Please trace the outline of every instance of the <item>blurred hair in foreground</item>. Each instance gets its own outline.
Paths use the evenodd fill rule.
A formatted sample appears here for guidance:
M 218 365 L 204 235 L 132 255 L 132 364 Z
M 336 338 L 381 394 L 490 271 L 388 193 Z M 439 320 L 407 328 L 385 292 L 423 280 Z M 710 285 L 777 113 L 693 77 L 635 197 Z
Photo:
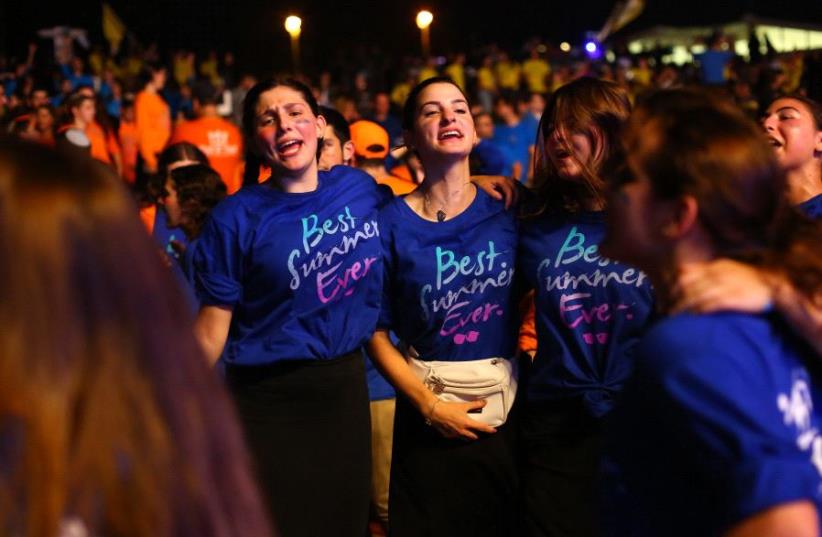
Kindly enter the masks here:
M 258 536 L 270 534 L 248 466 L 248 459 L 228 400 L 195 343 L 186 307 L 137 216 L 136 209 L 119 180 L 89 158 L 74 158 L 31 144 L 0 139 L 0 367 L 0 532 L 23 537 L 55 537 L 67 520 L 82 523 L 90 535 L 127 536 Z

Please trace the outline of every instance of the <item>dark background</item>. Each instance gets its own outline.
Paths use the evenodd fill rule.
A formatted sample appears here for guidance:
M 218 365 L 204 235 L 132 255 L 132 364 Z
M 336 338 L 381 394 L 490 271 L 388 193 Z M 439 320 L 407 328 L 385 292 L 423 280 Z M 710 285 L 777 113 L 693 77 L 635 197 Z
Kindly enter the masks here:
M 555 43 L 564 40 L 579 44 L 587 31 L 599 30 L 612 9 L 614 0 L 521 1 L 517 0 L 429 0 L 424 3 L 386 0 L 382 2 L 364 1 L 335 2 L 310 0 L 209 0 L 205 1 L 111 0 L 110 4 L 143 45 L 155 41 L 165 48 L 185 47 L 202 53 L 211 49 L 235 51 L 240 67 L 260 71 L 287 67 L 290 61 L 289 39 L 282 26 L 286 14 L 295 13 L 303 18 L 302 52 L 305 66 L 331 67 L 344 56 L 366 55 L 372 46 L 391 54 L 419 54 L 419 32 L 413 22 L 416 12 L 423 7 L 431 10 L 435 17 L 431 32 L 433 52 L 443 54 L 493 42 L 514 49 L 530 37 L 541 36 Z M 629 30 L 660 24 L 681 25 L 724 23 L 749 12 L 760 16 L 822 25 L 822 0 L 754 0 L 718 1 L 648 0 L 644 13 L 629 26 Z M 79 0 L 57 4 L 32 0 L 0 0 L 0 52 L 10 56 L 24 56 L 26 43 L 33 38 L 37 29 L 62 24 L 87 28 L 93 41 L 101 42 L 101 3 Z

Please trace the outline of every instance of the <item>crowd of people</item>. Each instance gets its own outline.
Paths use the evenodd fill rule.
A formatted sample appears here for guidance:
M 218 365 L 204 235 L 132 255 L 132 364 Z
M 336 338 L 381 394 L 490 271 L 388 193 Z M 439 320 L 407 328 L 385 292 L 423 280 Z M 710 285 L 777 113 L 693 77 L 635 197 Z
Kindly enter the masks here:
M 822 489 L 822 117 L 819 53 L 735 59 L 718 35 L 696 64 L 665 66 L 654 56 L 593 62 L 532 41 L 517 55 L 491 47 L 470 56 L 404 60 L 395 72 L 377 69 L 378 59 L 347 72 L 262 79 L 236 72 L 232 55 L 145 51 L 112 56 L 95 47 L 82 57 L 61 52 L 54 60 L 33 44 L 24 60 L 2 60 L 0 166 L 0 429 L 0 528 L 20 536 L 431 536 L 819 536 Z

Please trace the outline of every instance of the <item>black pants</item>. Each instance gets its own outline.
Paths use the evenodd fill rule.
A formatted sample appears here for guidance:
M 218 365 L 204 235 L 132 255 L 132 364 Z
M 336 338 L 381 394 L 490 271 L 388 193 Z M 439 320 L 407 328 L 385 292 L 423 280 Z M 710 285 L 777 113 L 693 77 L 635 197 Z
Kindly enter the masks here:
M 525 404 L 520 414 L 521 446 L 520 468 L 523 490 L 523 536 L 528 537 L 588 537 L 600 534 L 598 515 L 600 503 L 599 492 L 599 475 L 603 446 L 602 419 L 591 417 L 580 399 Z
M 226 376 L 256 467 L 256 474 L 279 537 L 363 537 L 367 528 L 370 486 L 370 415 L 362 354 L 358 351 L 333 360 L 323 361 L 293 361 L 258 367 L 227 366 Z
M 389 500 L 389 535 L 393 537 L 508 537 L 516 534 L 516 525 L 518 497 L 514 442 L 516 410 L 512 410 L 507 423 L 497 429 L 496 434 L 482 434 L 477 441 L 444 438 L 433 428 L 426 425 L 418 412 L 402 397 L 397 397 Z

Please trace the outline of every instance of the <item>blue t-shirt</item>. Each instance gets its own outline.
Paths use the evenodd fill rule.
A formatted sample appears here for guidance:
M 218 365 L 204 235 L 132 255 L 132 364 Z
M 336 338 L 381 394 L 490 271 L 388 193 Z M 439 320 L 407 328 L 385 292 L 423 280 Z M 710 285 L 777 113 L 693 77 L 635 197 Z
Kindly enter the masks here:
M 469 158 L 477 162 L 477 168 L 476 173 L 479 175 L 498 175 L 511 176 L 513 172 L 513 160 L 500 148 L 491 139 L 483 139 L 474 147 Z
M 346 166 L 338 166 L 327 172 L 320 172 L 318 189 L 305 193 L 285 193 L 265 184 L 245 187 L 222 202 L 214 209 L 195 246 L 193 261 L 198 296 L 202 304 L 234 306 L 224 357 L 228 363 L 247 365 L 271 363 L 284 360 L 315 360 L 330 359 L 355 350 L 372 335 L 378 318 L 382 287 L 382 257 L 377 210 L 387 200 L 370 175 Z
M 798 205 L 797 208 L 807 216 L 813 219 L 822 219 L 822 194 L 820 194 Z
M 700 62 L 703 83 L 711 85 L 716 85 L 725 83 L 725 65 L 733 58 L 734 53 L 730 51 L 716 50 L 708 50 L 703 53 L 694 55 L 695 59 Z
M 516 312 L 511 293 L 517 242 L 517 226 L 514 215 L 482 190 L 478 190 L 475 199 L 463 213 L 446 222 L 430 222 L 418 216 L 402 198 L 396 198 L 379 214 L 385 262 L 385 292 L 379 327 L 393 328 L 401 340 L 415 349 L 422 360 L 464 361 L 496 357 L 512 357 L 515 350 Z
M 611 409 L 614 397 L 631 373 L 634 348 L 652 312 L 652 290 L 645 274 L 635 268 L 601 257 L 596 249 L 605 232 L 603 212 L 587 212 L 574 215 L 542 216 L 526 222 L 522 228 L 517 269 L 529 286 L 535 289 L 535 306 L 538 347 L 526 393 L 528 400 L 533 401 L 581 396 L 592 415 L 601 417 Z
M 509 154 L 513 161 L 521 163 L 520 181 L 525 181 L 528 175 L 530 162 L 530 146 L 534 144 L 535 137 L 535 133 L 528 121 L 521 121 L 514 126 L 502 124 L 495 125 L 495 132 L 492 141 Z
M 617 465 L 631 509 L 620 510 L 614 535 L 712 536 L 721 534 L 748 517 L 776 505 L 802 499 L 812 500 L 820 507 L 822 484 L 822 416 L 817 381 L 804 366 L 819 358 L 772 315 L 754 315 L 726 312 L 699 316 L 687 314 L 666 318 L 650 329 L 637 348 L 636 371 L 614 413 L 609 436 L 609 459 Z

